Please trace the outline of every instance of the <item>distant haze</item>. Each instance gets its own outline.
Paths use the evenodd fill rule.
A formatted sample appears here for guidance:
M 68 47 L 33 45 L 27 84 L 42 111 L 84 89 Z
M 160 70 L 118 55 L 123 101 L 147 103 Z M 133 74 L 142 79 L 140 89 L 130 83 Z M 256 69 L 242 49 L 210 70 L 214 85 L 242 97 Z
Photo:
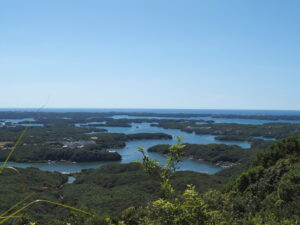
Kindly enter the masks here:
M 300 28 L 300 1 L 260 0 L 243 1 L 233 0 L 200 1 L 196 0 L 153 0 L 149 1 L 133 0 L 99 0 L 76 1 L 72 0 L 12 0 L 1 2 L 0 13 L 0 108 L 38 108 L 44 105 L 49 108 L 136 108 L 211 109 L 259 109 L 300 110 Z

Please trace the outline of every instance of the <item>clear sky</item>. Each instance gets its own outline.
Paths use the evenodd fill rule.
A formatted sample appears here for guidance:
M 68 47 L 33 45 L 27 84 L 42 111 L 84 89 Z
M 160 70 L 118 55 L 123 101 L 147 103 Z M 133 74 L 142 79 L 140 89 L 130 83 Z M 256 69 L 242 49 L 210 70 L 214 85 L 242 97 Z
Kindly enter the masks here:
M 47 107 L 122 108 L 179 108 L 204 109 L 300 109 L 300 0 L 294 0 L 116 0 L 1 0 L 0 8 L 0 108 L 11 107 L 39 107 L 47 102 Z

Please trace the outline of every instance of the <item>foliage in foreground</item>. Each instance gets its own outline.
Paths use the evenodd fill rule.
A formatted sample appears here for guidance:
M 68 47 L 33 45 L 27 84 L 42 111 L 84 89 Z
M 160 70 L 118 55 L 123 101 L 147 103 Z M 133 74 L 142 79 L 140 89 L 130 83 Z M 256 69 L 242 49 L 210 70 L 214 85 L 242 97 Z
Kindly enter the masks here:
M 249 225 L 264 224 L 272 225 L 281 224 L 300 224 L 300 139 L 295 137 L 291 137 L 276 142 L 269 150 L 260 154 L 254 162 L 252 167 L 241 174 L 229 184 L 225 187 L 223 191 L 211 190 L 201 194 L 196 191 L 194 186 L 190 185 L 187 188 L 182 194 L 177 194 L 174 190 L 170 180 L 174 175 L 178 162 L 180 161 L 182 145 L 179 144 L 172 147 L 166 166 L 161 167 L 144 153 L 143 166 L 146 172 L 159 181 L 162 191 L 161 198 L 148 202 L 145 206 L 135 207 L 131 207 L 124 210 L 121 216 L 116 218 L 108 217 L 99 218 L 95 217 L 87 217 L 80 214 L 72 213 L 72 216 L 63 221 L 50 221 L 49 224 L 60 225 L 68 223 L 74 225 L 118 225 L 122 224 L 135 225 L 165 225 L 216 224 L 230 225 L 233 224 L 245 224 Z
M 276 143 L 267 151 L 259 155 L 252 168 L 243 173 L 228 186 L 226 191 L 221 192 L 214 190 L 210 190 L 201 195 L 197 192 L 193 186 L 189 186 L 183 194 L 170 198 L 164 198 L 151 202 L 145 207 L 127 209 L 123 214 L 124 224 L 146 224 L 169 225 L 173 224 L 177 225 L 186 224 L 287 224 L 300 224 L 300 169 L 300 138 L 286 138 Z M 146 168 L 148 164 L 143 164 Z M 172 152 L 170 158 L 172 158 Z
M 199 195 L 194 186 L 189 185 L 183 194 L 176 195 L 172 190 L 172 185 L 167 181 L 172 175 L 172 167 L 168 166 L 172 164 L 176 166 L 177 158 L 181 145 L 174 146 L 174 156 L 171 152 L 168 162 L 163 168 L 150 159 L 145 154 L 143 165 L 146 171 L 160 181 L 163 192 L 160 199 L 149 202 L 146 206 L 140 207 L 131 207 L 123 211 L 122 216 L 114 220 L 109 218 L 105 221 L 86 224 L 119 224 L 142 225 L 163 225 L 218 224 L 228 225 L 235 224 L 245 224 L 249 225 L 264 224 L 272 225 L 287 224 L 300 224 L 300 151 L 300 138 L 292 137 L 278 141 L 267 151 L 259 155 L 251 168 L 240 175 L 229 184 L 223 191 L 211 190 Z

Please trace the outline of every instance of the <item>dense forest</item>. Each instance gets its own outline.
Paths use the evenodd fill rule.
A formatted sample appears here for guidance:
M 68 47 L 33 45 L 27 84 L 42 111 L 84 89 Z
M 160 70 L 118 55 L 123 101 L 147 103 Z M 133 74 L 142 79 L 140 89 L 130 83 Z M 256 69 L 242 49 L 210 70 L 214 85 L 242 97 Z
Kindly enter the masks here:
M 300 182 L 300 153 L 299 124 L 279 123 L 270 123 L 259 125 L 214 123 L 207 120 L 186 120 L 193 115 L 176 115 L 177 119 L 157 119 L 157 115 L 133 113 L 130 116 L 152 116 L 156 118 L 140 118 L 112 119 L 113 115 L 123 115 L 118 113 L 40 113 L 39 115 L 31 113 L 11 113 L 0 112 L 1 118 L 21 119 L 28 118 L 23 121 L 11 122 L 2 122 L 0 129 L 0 161 L 5 161 L 12 151 L 9 161 L 22 162 L 71 161 L 73 162 L 120 161 L 122 155 L 109 149 L 125 148 L 127 141 L 142 140 L 172 140 L 172 136 L 165 133 L 136 133 L 132 134 L 110 133 L 103 127 L 127 127 L 134 123 L 146 122 L 158 127 L 181 130 L 185 132 L 199 134 L 212 134 L 216 140 L 231 141 L 246 141 L 251 143 L 251 148 L 242 148 L 236 145 L 214 144 L 192 144 L 181 142 L 176 145 L 158 145 L 145 149 L 139 149 L 143 157 L 143 161 L 126 164 L 108 164 L 96 169 L 83 170 L 77 173 L 69 174 L 42 171 L 34 168 L 22 168 L 7 167 L 0 171 L 0 224 L 30 225 L 34 224 L 59 225 L 142 225 L 151 224 L 155 225 L 230 224 L 300 224 Z M 210 174 L 187 171 L 178 171 L 181 160 L 187 158 L 223 166 L 222 170 L 214 174 Z M 161 165 L 147 156 L 147 152 L 162 154 L 167 158 L 166 165 Z M 25 124 L 27 132 L 15 150 L 13 147 L 24 130 Z M 175 115 L 163 114 L 160 117 L 170 117 Z M 288 119 L 276 117 L 275 119 Z M 297 118 L 287 118 L 292 120 Z
M 72 184 L 67 184 L 67 177 L 58 173 L 43 172 L 33 168 L 23 169 L 6 168 L 0 176 L 1 188 L 1 211 L 5 211 L 20 200 L 32 193 L 26 201 L 37 199 L 46 199 L 72 205 L 92 212 L 97 216 L 90 216 L 79 213 L 74 213 L 62 207 L 44 203 L 38 203 L 27 209 L 22 213 L 22 217 L 11 219 L 16 224 L 26 224 L 30 221 L 38 221 L 42 224 L 168 224 L 298 224 L 300 212 L 300 190 L 299 186 L 300 174 L 299 160 L 300 152 L 300 139 L 295 136 L 277 141 L 268 149 L 259 153 L 252 163 L 242 168 L 239 164 L 236 169 L 239 173 L 233 172 L 233 167 L 224 170 L 214 175 L 210 175 L 192 172 L 176 172 L 172 174 L 170 183 L 176 192 L 167 198 L 161 196 L 161 181 L 154 176 L 148 173 L 142 164 L 135 163 L 122 165 L 108 165 L 98 169 L 86 170 L 76 176 L 76 181 Z
M 129 135 L 118 133 L 102 133 L 103 130 L 95 128 L 86 128 L 71 126 L 61 127 L 54 126 L 52 127 L 30 127 L 27 132 L 23 142 L 14 153 L 10 159 L 10 161 L 19 162 L 34 162 L 55 161 L 87 162 L 98 161 L 117 161 L 121 160 L 121 156 L 116 152 L 107 151 L 108 149 L 117 148 L 121 148 L 125 146 L 126 141 L 153 139 L 172 139 L 172 136 L 162 133 L 147 133 L 127 134 Z M 24 128 L 19 127 L 0 128 L 0 142 L 5 142 L 6 144 L 0 148 L 0 162 L 5 160 L 9 153 L 12 147 L 12 142 L 17 140 Z
M 202 124 L 197 124 L 192 121 L 184 121 L 179 123 L 171 121 L 160 121 L 159 124 L 153 124 L 153 126 L 157 126 L 162 127 L 168 129 L 179 129 L 186 132 L 194 132 L 197 134 L 207 134 L 220 135 L 224 137 L 231 137 L 227 140 L 237 140 L 237 138 L 254 137 L 276 138 L 277 139 L 286 137 L 291 136 L 300 136 L 300 123 L 270 123 L 259 125 L 244 124 L 226 123 Z
M 214 144 L 202 145 L 190 144 L 186 144 L 182 150 L 185 156 L 193 159 L 200 160 L 213 163 L 235 163 L 246 158 L 250 158 L 256 151 L 254 150 L 248 151 L 238 146 L 234 145 Z M 169 154 L 169 145 L 157 145 L 148 149 L 149 152 L 154 152 L 162 154 Z

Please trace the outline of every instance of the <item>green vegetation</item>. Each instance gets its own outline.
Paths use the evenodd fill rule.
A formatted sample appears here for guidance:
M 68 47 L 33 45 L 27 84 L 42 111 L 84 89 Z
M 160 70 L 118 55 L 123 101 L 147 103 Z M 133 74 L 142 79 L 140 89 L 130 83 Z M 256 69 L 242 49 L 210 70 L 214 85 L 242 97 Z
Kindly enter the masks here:
M 169 199 L 164 198 L 151 202 L 145 207 L 131 208 L 124 212 L 122 218 L 126 224 L 222 224 L 299 224 L 300 216 L 300 188 L 299 184 L 300 178 L 300 139 L 295 137 L 280 140 L 272 146 L 268 151 L 261 153 L 254 163 L 253 167 L 244 172 L 233 181 L 227 187 L 223 192 L 212 190 L 208 191 L 202 195 L 197 192 L 193 186 L 189 185 L 183 194 L 174 197 Z
M 119 153 L 106 151 L 109 149 L 122 148 L 126 146 L 126 141 L 148 139 L 173 139 L 170 135 L 162 133 L 143 133 L 124 135 L 126 134 L 105 133 L 101 133 L 102 129 L 92 128 L 86 128 L 70 126 L 65 127 L 55 126 L 50 127 L 32 127 L 28 128 L 25 137 L 10 159 L 10 161 L 19 162 L 42 162 L 50 160 L 53 161 L 94 162 L 92 161 L 117 161 L 122 159 Z M 0 142 L 9 142 L 16 141 L 24 129 L 21 127 L 13 127 L 11 128 L 4 128 L 0 129 Z M 13 147 L 7 144 L 0 146 L 0 162 L 5 160 Z M 79 147 L 74 147 L 74 143 L 79 143 L 84 143 Z M 84 144 L 90 141 L 94 142 L 94 144 Z M 66 147 L 64 143 L 70 143 Z
M 159 181 L 157 179 L 147 175 L 139 163 L 131 163 L 129 164 L 124 164 L 106 165 L 98 169 L 85 170 L 76 175 L 76 179 L 74 183 L 70 184 L 66 184 L 66 175 L 61 175 L 57 173 L 44 172 L 37 169 L 18 169 L 19 173 L 7 168 L 4 174 L 0 174 L 1 188 L 0 197 L 2 205 L 0 206 L 1 212 L 6 210 L 8 206 L 12 205 L 31 193 L 38 192 L 29 199 L 45 199 L 59 202 L 102 215 L 108 215 L 118 218 L 127 207 L 137 206 L 145 206 L 147 202 L 155 200 L 159 198 L 161 193 Z M 216 176 L 187 171 L 179 171 L 174 174 L 171 179 L 171 183 L 174 187 L 176 193 L 179 194 L 184 190 L 188 184 L 192 184 L 196 186 L 198 191 L 203 192 L 211 188 L 219 188 L 228 180 L 216 175 Z M 61 220 L 65 217 L 69 216 L 69 211 L 56 206 L 50 206 L 46 204 L 41 204 L 25 211 L 26 218 L 30 218 L 34 221 L 39 221 L 43 224 L 47 223 L 52 224 L 55 219 Z M 23 184 L 27 188 L 22 188 Z M 43 189 L 44 185 L 48 187 Z M 51 191 L 49 186 L 53 187 Z
M 186 144 L 184 148 L 182 149 L 184 156 L 199 160 L 202 160 L 207 162 L 225 164 L 232 163 L 236 163 L 241 160 L 247 158 L 249 159 L 254 152 L 254 151 L 250 150 L 246 150 L 240 147 L 235 145 L 213 144 L 204 145 L 192 144 Z M 157 145 L 148 149 L 148 151 L 153 152 L 164 154 L 169 154 L 169 147 L 171 146 L 165 145 Z
M 300 170 L 300 138 L 293 137 L 281 140 L 275 143 L 270 149 L 259 154 L 257 158 L 249 169 L 243 172 L 230 182 L 232 175 L 224 176 L 225 172 L 230 174 L 233 168 L 223 170 L 218 174 L 210 175 L 181 171 L 162 177 L 157 173 L 163 173 L 166 168 L 170 171 L 175 171 L 169 167 L 162 167 L 143 162 L 145 173 L 140 164 L 134 163 L 123 165 L 108 165 L 98 169 L 84 171 L 76 176 L 76 181 L 72 184 L 65 184 L 67 176 L 56 173 L 43 172 L 35 169 L 18 169 L 19 173 L 13 170 L 6 169 L 1 175 L 1 211 L 6 211 L 17 199 L 21 199 L 28 193 L 38 193 L 44 198 L 57 201 L 91 211 L 103 216 L 110 216 L 104 220 L 73 213 L 69 216 L 69 211 L 58 206 L 41 205 L 32 207 L 26 211 L 26 218 L 32 221 L 43 221 L 43 224 L 65 224 L 72 221 L 76 224 L 116 224 L 121 221 L 125 224 L 238 224 L 299 224 L 300 195 L 299 178 Z M 161 188 L 165 178 L 171 179 L 167 186 L 174 190 L 171 195 L 162 195 Z M 170 165 L 181 158 L 174 157 Z M 198 190 L 206 184 L 206 189 Z
M 238 140 L 235 138 L 242 138 L 249 137 L 247 138 L 255 137 L 260 136 L 258 137 L 274 138 L 278 139 L 290 136 L 300 136 L 300 123 L 290 124 L 292 123 L 272 123 L 260 125 L 239 124 L 229 123 L 202 124 L 197 124 L 192 121 L 178 123 L 165 121 L 161 121 L 158 125 L 152 125 L 162 127 L 168 129 L 179 129 L 186 132 L 194 132 L 198 134 L 224 135 L 234 137 L 226 140 Z
M 60 189 L 63 184 L 67 182 L 67 176 L 59 173 L 47 172 L 41 171 L 37 169 L 33 168 L 22 169 L 6 168 L 0 175 L 0 204 L 1 214 L 7 210 L 12 206 L 17 203 L 22 199 L 26 198 L 26 202 L 32 201 L 38 199 L 45 199 L 54 201 L 60 198 Z M 56 210 L 56 207 L 50 206 L 45 207 L 42 203 L 42 207 L 37 205 L 33 206 L 25 212 L 30 215 L 31 220 L 39 220 L 44 219 L 45 221 L 49 220 L 54 217 L 50 214 L 59 214 L 60 210 Z
M 128 134 L 127 136 L 127 140 L 138 140 L 155 139 L 164 139 L 168 140 L 172 139 L 172 136 L 167 134 L 161 133 L 139 133 L 135 134 Z
M 291 137 L 279 141 L 276 143 L 267 151 L 258 155 L 253 167 L 239 176 L 229 187 L 229 195 L 234 201 L 235 210 L 238 210 L 244 217 L 245 215 L 265 218 L 271 217 L 275 220 L 282 221 L 290 219 L 295 224 L 299 223 L 300 207 L 300 188 L 299 184 L 300 178 L 300 139 L 296 137 Z
M 119 215 L 122 211 L 131 206 L 136 206 L 143 205 L 147 202 L 158 198 L 159 186 L 157 182 L 153 182 L 153 179 L 145 174 L 140 165 L 136 163 L 130 163 L 132 164 L 108 165 L 104 166 L 98 169 L 93 169 L 84 171 L 76 176 L 75 183 L 66 185 L 63 191 L 64 200 L 74 206 L 81 208 L 92 209 L 104 215 L 109 215 L 114 216 Z
M 221 114 L 219 115 L 212 115 L 213 118 L 229 118 L 234 119 L 232 118 L 239 119 L 247 119 L 264 120 L 283 120 L 300 121 L 300 116 L 298 115 L 235 115 L 225 114 Z
M 32 222 L 38 224 L 65 225 L 69 223 L 73 225 L 151 225 L 217 224 L 223 225 L 290 224 L 300 224 L 300 137 L 289 137 L 273 142 L 261 140 L 252 138 L 258 136 L 280 138 L 289 135 L 299 135 L 299 124 L 270 124 L 260 125 L 214 124 L 199 125 L 192 121 L 159 121 L 159 126 L 204 134 L 222 135 L 216 138 L 226 140 L 247 140 L 252 142 L 251 149 L 242 149 L 237 146 L 180 144 L 172 146 L 156 146 L 148 150 L 168 154 L 167 162 L 163 167 L 147 156 L 143 148 L 139 149 L 143 156 L 143 162 L 120 165 L 107 165 L 97 169 L 85 170 L 72 176 L 76 177 L 75 183 L 67 184 L 67 175 L 41 171 L 37 169 L 6 168 L 0 172 L 0 224 L 15 211 L 14 217 L 8 219 L 7 224 L 28 225 Z M 99 130 L 88 127 L 75 127 L 73 122 L 80 123 L 87 122 L 86 114 L 64 114 L 66 118 L 61 118 L 62 114 L 54 114 L 48 113 L 35 120 L 44 120 L 46 126 L 29 128 L 25 138 L 14 152 L 11 159 L 16 161 L 63 160 L 79 161 L 110 160 L 113 155 L 107 155 L 107 149 L 125 146 L 125 141 L 139 139 L 170 139 L 169 135 L 159 133 L 155 134 L 128 134 L 92 133 Z M 175 172 L 182 157 L 191 157 L 211 162 L 228 162 L 236 164 L 213 175 L 185 171 Z M 19 127 L 2 127 L 0 131 L 0 140 L 2 144 L 0 150 L 0 160 L 4 161 L 12 148 L 13 144 L 20 136 L 23 129 Z M 106 120 L 104 115 L 93 114 L 89 119 L 101 122 Z M 70 212 L 70 207 L 61 207 L 65 204 L 90 213 L 90 216 L 79 212 Z M 80 142 L 84 146 L 72 148 L 73 142 Z M 10 212 L 3 214 L 10 208 Z
M 178 137 L 178 141 L 177 145 L 170 146 L 168 149 L 169 156 L 167 157 L 167 161 L 165 166 L 160 166 L 158 162 L 148 157 L 145 152 L 143 147 L 140 147 L 139 150 L 142 153 L 143 157 L 143 164 L 142 164 L 145 171 L 147 173 L 155 177 L 157 177 L 160 182 L 162 192 L 162 196 L 165 198 L 169 198 L 173 195 L 175 191 L 171 184 L 170 185 L 170 180 L 172 176 L 179 167 L 178 166 L 178 165 L 181 161 L 183 154 L 182 149 L 186 146 L 181 144 L 182 137 Z
M 185 146 L 182 150 L 184 157 L 216 164 L 223 167 L 229 167 L 235 165 L 241 164 L 245 165 L 249 163 L 258 153 L 263 152 L 266 148 L 270 147 L 273 142 L 253 139 L 252 142 L 252 149 L 244 149 L 236 145 L 214 144 L 203 145 L 197 144 L 185 144 Z M 168 155 L 169 153 L 169 145 L 156 145 L 148 149 L 149 152 L 153 152 Z
M 203 117 L 197 120 L 192 120 L 195 122 L 201 122 L 212 123 L 213 118 L 245 119 L 266 120 L 283 120 L 300 121 L 300 116 L 296 115 L 241 115 L 219 114 L 212 114 L 208 113 L 202 114 L 174 113 L 151 113 L 117 112 L 98 113 L 84 112 L 64 112 L 59 113 L 53 112 L 21 112 L 9 111 L 7 112 L 0 112 L 0 121 L 3 119 L 18 119 L 31 118 L 36 121 L 27 123 L 39 123 L 43 124 L 48 127 L 54 127 L 52 126 L 60 127 L 73 126 L 78 123 L 102 122 L 106 122 L 106 125 L 99 124 L 99 126 L 116 126 L 129 127 L 132 122 L 158 122 L 163 121 L 158 117 L 164 118 L 163 122 L 164 121 L 175 122 L 183 121 L 191 118 L 192 117 Z M 124 115 L 138 117 L 135 119 L 117 119 L 115 120 L 110 117 L 114 116 L 118 116 L 119 115 Z M 165 117 L 177 118 L 179 119 L 168 119 Z
M 120 218 L 124 224 L 161 224 L 165 225 L 172 224 L 260 224 L 299 224 L 300 207 L 300 189 L 299 185 L 300 175 L 300 139 L 295 137 L 279 140 L 267 151 L 260 154 L 254 162 L 252 167 L 240 175 L 227 185 L 221 191 L 215 190 L 209 190 L 201 194 L 197 192 L 194 186 L 189 185 L 183 194 L 168 195 L 153 201 L 148 202 L 146 206 L 130 207 L 123 212 Z M 144 160 L 144 166 L 147 172 L 153 177 L 157 177 L 156 173 L 161 173 L 164 167 L 158 167 Z M 162 179 L 168 179 L 168 176 Z
M 82 148 L 63 148 L 58 144 L 34 145 L 23 145 L 18 147 L 18 148 L 11 157 L 9 161 L 20 162 L 42 162 L 50 160 L 53 161 L 63 161 L 82 162 L 105 161 L 114 161 L 121 160 L 121 156 L 115 152 L 109 152 L 105 150 L 98 150 L 100 149 L 92 150 L 89 146 Z M 0 161 L 4 161 L 7 157 L 10 151 L 10 148 L 0 150 Z
M 33 146 L 21 146 L 15 153 L 11 158 L 10 161 L 19 162 L 42 162 L 50 160 L 53 161 L 61 161 L 84 162 L 107 161 L 117 161 L 122 159 L 119 153 L 113 152 L 109 152 L 104 150 L 100 151 L 95 150 L 93 151 L 88 151 L 84 149 L 52 149 L 43 147 Z M 1 151 L 0 157 L 0 161 L 4 161 L 8 154 L 9 149 L 5 151 Z

